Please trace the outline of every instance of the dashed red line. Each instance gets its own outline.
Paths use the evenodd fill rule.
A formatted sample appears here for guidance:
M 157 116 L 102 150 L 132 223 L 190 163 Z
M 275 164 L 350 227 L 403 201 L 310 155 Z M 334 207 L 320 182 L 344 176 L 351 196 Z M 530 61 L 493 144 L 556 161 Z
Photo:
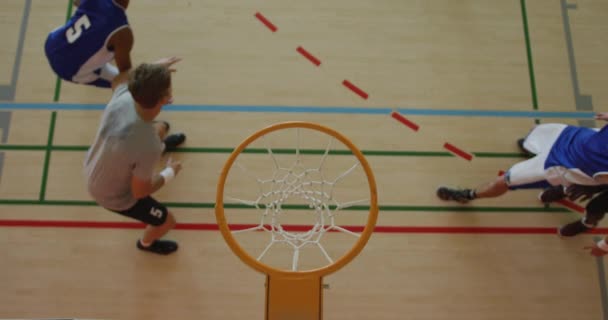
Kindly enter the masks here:
M 444 145 L 444 148 L 456 155 L 465 159 L 469 161 L 471 161 L 473 157 L 473 155 L 462 150 L 449 143 L 446 142 Z
M 392 112 L 391 115 L 393 118 L 405 125 L 414 131 L 418 131 L 419 130 L 419 126 L 415 123 L 409 120 L 399 113 L 397 112 Z
M 275 25 L 271 23 L 268 19 L 264 17 L 261 13 L 257 12 L 255 15 L 255 17 L 259 20 L 267 27 L 273 32 L 276 32 L 278 29 Z
M 311 54 L 306 50 L 302 47 L 300 45 L 297 49 L 298 52 L 306 58 L 312 63 L 318 66 L 321 64 L 321 61 L 317 58 Z
M 365 99 L 369 98 L 367 93 L 356 86 L 349 81 L 348 80 L 344 80 L 342 83 L 344 86 L 351 90 L 362 98 Z
M 579 213 L 584 214 L 586 209 L 573 202 L 565 199 L 563 199 L 558 201 L 557 202 L 567 208 Z
M 556 227 L 465 227 L 429 226 L 376 226 L 373 232 L 380 233 L 411 233 L 434 234 L 438 233 L 449 234 L 556 234 Z M 31 227 L 64 228 L 86 228 L 109 229 L 142 229 L 146 224 L 135 222 L 75 221 L 45 220 L 0 220 L 0 227 Z M 215 231 L 219 230 L 218 225 L 213 223 L 178 223 L 175 229 L 180 230 L 199 230 Z M 294 232 L 310 230 L 311 226 L 303 225 L 285 225 L 283 229 Z M 238 230 L 252 228 L 257 226 L 257 224 L 230 224 L 231 230 Z M 365 226 L 340 226 L 352 232 L 362 232 Z M 608 232 L 608 228 L 594 228 L 591 233 L 603 234 Z

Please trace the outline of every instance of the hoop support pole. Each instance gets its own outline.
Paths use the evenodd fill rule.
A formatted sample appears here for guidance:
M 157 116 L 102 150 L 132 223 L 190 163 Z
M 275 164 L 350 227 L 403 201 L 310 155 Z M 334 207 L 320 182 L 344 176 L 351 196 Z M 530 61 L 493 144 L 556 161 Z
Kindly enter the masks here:
M 287 319 L 294 320 L 322 320 L 322 277 L 313 276 L 309 276 L 298 278 L 267 275 L 266 284 L 266 313 L 265 320 L 283 320 Z

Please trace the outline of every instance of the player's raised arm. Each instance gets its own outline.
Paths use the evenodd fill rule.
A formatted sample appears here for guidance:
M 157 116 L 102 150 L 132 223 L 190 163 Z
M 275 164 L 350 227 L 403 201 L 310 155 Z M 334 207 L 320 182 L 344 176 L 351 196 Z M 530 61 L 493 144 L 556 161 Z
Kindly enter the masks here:
M 134 42 L 134 38 L 131 28 L 123 28 L 115 34 L 111 38 L 108 45 L 112 47 L 114 51 L 114 59 L 119 72 L 129 71 L 132 67 L 131 56 L 130 56 L 133 46 Z
M 122 7 L 125 9 L 127 9 L 128 6 L 130 1 L 128 0 L 113 0 L 117 3 Z
M 598 120 L 601 120 L 608 121 L 608 112 L 599 112 L 601 113 L 597 113 L 594 118 Z

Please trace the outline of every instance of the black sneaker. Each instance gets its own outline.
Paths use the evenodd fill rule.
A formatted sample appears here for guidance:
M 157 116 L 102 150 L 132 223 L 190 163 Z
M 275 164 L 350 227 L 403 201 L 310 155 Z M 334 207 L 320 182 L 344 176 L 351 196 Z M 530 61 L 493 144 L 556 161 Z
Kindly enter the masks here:
M 144 251 L 147 251 L 163 255 L 167 255 L 174 252 L 178 249 L 178 245 L 176 242 L 168 240 L 155 240 L 150 246 L 146 247 L 142 245 L 140 239 L 137 242 L 137 248 Z
M 565 194 L 564 189 L 561 185 L 559 186 L 552 186 L 546 189 L 539 194 L 539 200 L 546 204 L 564 199 L 566 196 L 566 192 Z
M 558 229 L 558 234 L 563 237 L 571 237 L 588 231 L 592 229 L 593 227 L 594 226 L 589 226 L 585 224 L 584 224 L 582 220 L 579 220 L 574 222 L 567 224 L 563 226 Z
M 436 193 L 439 198 L 446 201 L 452 200 L 461 203 L 466 203 L 473 199 L 471 195 L 471 189 L 454 189 L 446 187 L 439 187 Z
M 535 154 L 531 152 L 524 147 L 525 138 L 521 138 L 517 140 L 517 144 L 520 150 L 524 155 L 528 157 L 532 157 L 536 155 Z
M 176 150 L 178 146 L 184 143 L 186 139 L 186 135 L 182 133 L 175 133 L 177 134 L 172 134 L 167 136 L 164 141 L 165 147 L 164 152 L 171 152 Z

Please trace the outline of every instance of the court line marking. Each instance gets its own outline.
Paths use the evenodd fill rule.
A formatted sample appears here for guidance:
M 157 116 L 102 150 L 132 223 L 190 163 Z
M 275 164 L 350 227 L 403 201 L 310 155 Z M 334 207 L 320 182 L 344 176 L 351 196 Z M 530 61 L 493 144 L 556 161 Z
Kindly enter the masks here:
M 59 101 L 61 89 L 61 85 L 62 81 L 57 75 L 56 80 L 53 101 L 55 102 Z M 65 22 L 67 23 L 67 22 L 70 18 L 72 14 L 73 6 L 73 2 L 72 0 L 68 0 L 68 4 L 67 9 Z
M 532 98 L 533 109 L 538 111 L 538 103 L 537 90 L 536 86 L 534 69 L 533 64 L 533 57 L 529 32 L 529 28 L 527 15 L 526 2 L 525 0 L 520 0 L 520 3 L 523 25 L 525 42 L 526 46 L 526 52 L 527 58 L 530 83 Z
M 57 112 L 53 111 L 51 114 L 51 118 L 50 122 L 49 129 L 47 136 L 47 143 L 45 147 L 45 154 L 41 184 L 39 195 L 39 200 L 41 201 L 45 200 L 48 175 L 50 164 L 51 154 L 52 149 L 51 149 L 54 137 L 55 126 L 56 124 Z
M 400 113 L 393 111 L 391 114 L 392 117 L 403 124 L 409 128 L 414 131 L 418 131 L 420 127 L 414 122 L 413 122 L 406 118 L 401 115 Z
M 393 111 L 408 115 L 433 116 L 474 117 L 519 118 L 549 118 L 572 119 L 592 119 L 596 113 L 576 111 L 572 112 L 550 111 L 524 111 L 502 110 L 475 110 L 453 109 L 419 109 L 415 108 L 359 107 L 289 106 L 238 105 L 169 105 L 162 108 L 165 112 L 246 112 L 257 113 L 261 112 L 268 113 L 314 113 L 337 114 L 360 114 L 383 115 L 391 115 Z M 106 104 L 81 104 L 59 103 L 0 103 L 0 110 L 19 110 L 84 111 L 103 111 Z
M 31 0 L 26 0 L 24 5 L 24 9 L 20 26 L 19 35 L 15 57 L 13 67 L 11 79 L 11 83 L 8 85 L 0 85 L 0 100 L 14 100 L 20 68 L 25 39 L 31 7 Z
M 269 30 L 273 32 L 273 33 L 277 31 L 279 29 L 262 14 L 260 12 L 256 12 L 255 17 L 266 26 Z
M 575 56 L 570 20 L 568 10 L 578 9 L 577 4 L 570 4 L 565 0 L 560 1 L 561 6 L 562 20 L 564 30 L 566 47 L 568 55 L 569 66 L 572 85 L 576 109 L 579 111 L 593 111 L 593 103 L 591 95 L 581 94 L 580 85 Z M 579 126 L 591 127 L 595 125 L 595 121 L 590 119 L 579 121 Z
M 564 32 L 569 64 L 576 109 L 578 111 L 593 111 L 593 104 L 592 95 L 581 94 L 579 79 L 576 62 L 572 35 L 568 10 L 573 9 L 577 9 L 577 4 L 573 4 L 567 3 L 567 0 L 561 0 L 560 2 Z M 608 320 L 608 296 L 606 290 L 606 279 L 604 269 L 603 257 L 596 257 L 596 263 L 598 271 L 598 278 L 600 290 L 600 298 L 602 307 L 603 319 Z M 578 121 L 579 126 L 588 127 L 593 127 L 596 125 L 594 119 L 582 119 Z M 584 215 L 584 207 L 583 210 Z
M 379 211 L 404 211 L 447 212 L 489 212 L 494 213 L 498 212 L 521 213 L 572 213 L 568 209 L 560 207 L 547 207 L 543 206 L 533 207 L 500 207 L 464 206 L 460 205 L 454 206 L 435 206 L 409 205 L 379 205 Z M 4 199 L 0 199 L 0 205 L 20 205 L 61 206 L 98 206 L 96 202 L 83 200 L 54 200 Z M 163 202 L 166 206 L 176 208 L 194 208 L 198 209 L 203 208 L 215 209 L 215 203 L 209 202 Z M 292 210 L 310 210 L 309 205 L 283 205 L 282 208 Z M 223 207 L 230 209 L 252 209 L 252 207 L 241 204 L 227 204 Z M 370 211 L 369 206 L 352 206 L 342 210 L 347 211 Z M 329 208 L 334 210 L 334 205 Z
M 557 232 L 555 227 L 470 227 L 424 226 L 377 226 L 373 229 L 375 233 L 428 233 L 435 234 L 439 233 L 450 234 L 549 234 L 557 236 Z M 147 225 L 137 222 L 124 222 L 90 221 L 56 220 L 12 220 L 2 219 L 0 222 L 0 227 L 15 227 L 78 228 L 113 229 L 142 229 Z M 216 231 L 220 229 L 216 223 L 178 223 L 174 230 L 195 230 Z M 305 231 L 310 230 L 310 225 L 283 225 L 285 231 Z M 257 224 L 228 224 L 232 230 L 238 230 L 252 228 L 258 226 Z M 341 226 L 341 227 L 352 232 L 362 232 L 365 226 L 350 226 Z M 601 233 L 608 232 L 608 228 L 597 228 L 593 233 Z
M 344 86 L 349 89 L 353 92 L 359 96 L 363 99 L 366 100 L 369 98 L 369 94 L 348 80 L 344 79 L 342 83 L 343 85 Z
M 604 320 L 608 319 L 608 291 L 606 284 L 605 267 L 603 261 L 604 257 L 600 256 L 601 257 L 596 257 L 596 264 L 598 271 L 598 277 L 600 293 L 602 305 L 603 317 Z M 603 239 L 600 237 L 594 237 L 595 243 Z
M 4 144 L 8 141 L 8 135 L 9 137 L 11 118 L 12 112 L 8 111 L 0 111 L 0 131 L 2 134 L 2 138 L 1 136 L 0 141 L 3 145 Z M 2 179 L 3 166 L 4 167 L 5 152 L 0 152 L 0 183 Z
M 298 46 L 296 49 L 297 52 L 307 59 L 316 66 L 320 66 L 321 62 L 320 60 L 308 51 L 301 46 Z
M 397 151 L 385 150 L 360 150 L 365 156 L 391 156 L 396 157 L 401 156 L 424 157 L 454 157 L 453 153 L 442 151 L 421 151 L 401 150 Z M 178 153 L 208 153 L 229 154 L 233 152 L 234 148 L 200 147 L 181 147 L 173 152 Z M 43 151 L 47 150 L 47 145 L 22 145 L 0 144 L 0 150 L 5 151 Z M 484 158 L 525 158 L 525 156 L 519 153 L 481 152 L 471 152 L 475 157 Z M 87 152 L 90 146 L 82 145 L 53 145 L 48 148 L 52 151 L 63 152 Z M 323 149 L 299 149 L 300 154 L 315 155 L 323 155 L 327 151 Z M 248 148 L 243 150 L 243 154 L 267 154 L 269 150 L 258 148 Z M 276 148 L 272 150 L 276 154 L 295 154 L 297 149 L 280 149 Z M 329 155 L 352 155 L 351 150 L 333 150 L 328 152 Z
M 473 154 L 465 151 L 457 147 L 450 143 L 446 142 L 443 147 L 448 150 L 455 155 L 464 159 L 470 162 L 473 158 Z

